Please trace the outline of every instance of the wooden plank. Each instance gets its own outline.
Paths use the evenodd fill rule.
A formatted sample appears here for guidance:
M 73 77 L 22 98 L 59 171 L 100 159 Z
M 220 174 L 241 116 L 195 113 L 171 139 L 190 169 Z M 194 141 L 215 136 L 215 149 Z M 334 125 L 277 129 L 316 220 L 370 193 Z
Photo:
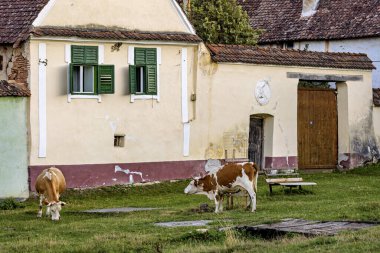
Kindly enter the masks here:
M 337 221 L 325 222 L 308 220 L 296 219 L 286 219 L 281 222 L 272 224 L 265 224 L 254 226 L 244 226 L 245 230 L 251 233 L 255 233 L 260 234 L 260 232 L 269 233 L 276 235 L 280 232 L 285 233 L 291 232 L 292 233 L 298 233 L 306 235 L 334 235 L 344 230 L 356 230 L 373 226 L 377 224 L 364 223 L 344 222 L 335 222 Z
M 282 186 L 313 186 L 318 184 L 314 182 L 289 182 L 287 183 L 278 183 Z
M 298 173 L 292 173 L 290 174 L 269 174 L 265 176 L 270 177 L 278 177 L 282 176 L 287 177 L 291 176 L 295 177 L 293 176 L 297 176 L 300 174 Z
M 278 183 L 295 182 L 301 182 L 304 180 L 301 178 L 272 178 L 270 179 L 266 179 L 266 182 L 269 183 Z

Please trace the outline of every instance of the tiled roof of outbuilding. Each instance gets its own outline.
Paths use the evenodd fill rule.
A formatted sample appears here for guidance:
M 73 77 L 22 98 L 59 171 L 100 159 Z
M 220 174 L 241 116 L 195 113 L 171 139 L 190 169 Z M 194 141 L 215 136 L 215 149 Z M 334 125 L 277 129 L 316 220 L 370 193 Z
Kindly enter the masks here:
M 49 0 L 0 0 L 0 44 L 12 44 L 25 39 L 29 36 L 29 31 L 32 24 L 42 9 L 46 4 Z
M 10 96 L 19 97 L 27 97 L 31 96 L 31 94 L 29 90 L 22 84 L 11 84 L 4 80 L 0 80 L 0 97 L 6 97 Z
M 274 65 L 297 66 L 320 67 L 346 69 L 358 69 L 371 70 L 375 68 L 371 61 L 366 54 L 342 53 L 336 53 L 314 52 L 294 50 L 287 50 L 275 48 L 261 48 L 253 46 L 233 45 L 221 45 L 211 44 L 207 46 L 211 52 L 212 59 L 216 62 L 245 63 L 255 64 Z
M 380 106 L 380 90 L 378 87 L 377 89 L 373 89 L 373 102 L 375 106 Z
M 252 27 L 266 30 L 259 41 L 262 43 L 286 41 L 333 39 L 344 39 L 380 36 L 380 0 L 320 0 L 316 13 L 310 17 L 301 17 L 302 9 L 302 0 L 238 0 L 239 4 L 246 10 L 249 16 Z
M 92 28 L 82 28 L 60 27 L 39 27 L 33 29 L 32 34 L 36 37 L 46 36 L 57 37 L 75 37 L 87 39 L 98 39 L 121 40 L 139 40 L 162 41 L 169 41 L 188 42 L 192 42 L 197 43 L 203 41 L 196 35 L 186 33 L 174 32 L 149 32 L 133 31 L 121 29 Z

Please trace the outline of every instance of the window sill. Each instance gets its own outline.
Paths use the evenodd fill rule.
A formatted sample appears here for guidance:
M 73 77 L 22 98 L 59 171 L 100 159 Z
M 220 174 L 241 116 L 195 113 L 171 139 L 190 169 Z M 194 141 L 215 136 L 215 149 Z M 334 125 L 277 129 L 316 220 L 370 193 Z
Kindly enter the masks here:
M 71 100 L 74 99 L 97 99 L 99 104 L 100 103 L 102 102 L 101 95 L 78 95 L 68 94 L 68 103 L 71 103 Z
M 134 103 L 136 99 L 137 100 L 156 100 L 158 103 L 160 100 L 159 95 L 139 95 L 131 94 L 131 103 Z

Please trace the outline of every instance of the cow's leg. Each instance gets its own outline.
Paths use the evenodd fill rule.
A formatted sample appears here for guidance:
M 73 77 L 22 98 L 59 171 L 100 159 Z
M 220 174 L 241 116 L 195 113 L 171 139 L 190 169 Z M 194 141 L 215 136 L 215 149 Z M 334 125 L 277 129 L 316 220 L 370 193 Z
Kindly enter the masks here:
M 39 218 L 43 217 L 42 216 L 43 201 L 44 197 L 45 196 L 41 195 L 39 197 L 40 201 L 39 199 L 39 210 L 37 216 Z
M 254 188 L 252 182 L 248 181 L 244 181 L 239 184 L 242 187 L 247 191 L 250 198 L 250 201 L 251 211 L 254 212 L 256 211 L 256 191 L 255 193 Z
M 247 209 L 251 208 L 252 204 L 251 201 L 252 203 L 250 195 L 249 196 L 248 191 L 245 196 L 246 202 L 246 209 Z
M 256 211 L 256 194 L 253 190 L 252 194 L 253 194 L 251 198 L 252 207 L 251 205 L 252 208 L 251 211 L 254 212 Z
M 219 207 L 219 211 L 222 212 L 223 210 L 223 206 L 224 196 L 222 195 L 220 196 Z
M 215 198 L 215 213 L 218 213 L 219 211 L 219 207 L 221 202 L 220 201 L 220 197 L 216 192 L 215 196 L 214 200 Z

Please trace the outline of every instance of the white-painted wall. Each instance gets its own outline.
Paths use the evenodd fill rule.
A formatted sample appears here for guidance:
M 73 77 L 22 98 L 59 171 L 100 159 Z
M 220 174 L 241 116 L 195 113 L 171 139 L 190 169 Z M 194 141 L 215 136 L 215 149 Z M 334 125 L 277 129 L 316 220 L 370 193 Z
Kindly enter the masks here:
M 305 50 L 307 48 L 308 51 L 313 51 L 324 52 L 325 50 L 325 41 L 302 41 L 298 43 L 298 49 L 295 43 L 295 49 Z
M 372 75 L 373 83 L 373 88 L 380 88 L 380 38 L 368 38 L 366 39 L 346 40 L 334 41 L 330 41 L 330 50 L 328 51 L 335 52 L 345 52 L 362 53 L 366 53 L 373 62 L 376 68 L 373 72 L 373 77 Z
M 294 44 L 296 49 L 304 50 L 308 43 L 308 51 L 318 51 L 322 52 L 326 51 L 331 52 L 344 52 L 359 53 L 363 53 L 367 54 L 372 61 L 376 68 L 373 72 L 372 78 L 373 80 L 373 88 L 380 88 L 380 38 L 365 38 L 361 39 L 341 40 L 332 40 L 327 43 L 324 41 L 302 41 Z

